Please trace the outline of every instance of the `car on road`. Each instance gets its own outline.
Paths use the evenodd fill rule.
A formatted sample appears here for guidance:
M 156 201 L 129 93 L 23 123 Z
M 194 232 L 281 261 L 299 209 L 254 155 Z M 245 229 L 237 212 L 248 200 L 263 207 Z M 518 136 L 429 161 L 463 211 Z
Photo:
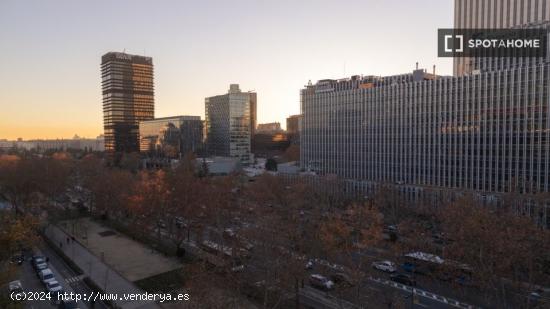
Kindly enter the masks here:
M 166 225 L 164 221 L 161 219 L 160 218 L 157 222 L 157 227 L 161 229 L 166 229 Z
M 346 273 L 339 272 L 331 275 L 330 277 L 333 282 L 339 285 L 342 285 L 350 287 L 355 285 L 355 283 L 353 281 Z
M 412 286 L 416 286 L 416 282 L 411 276 L 404 274 L 393 274 L 389 277 L 392 281 L 406 285 Z
M 334 288 L 334 282 L 327 278 L 319 274 L 312 274 L 309 279 L 309 281 L 312 286 L 326 291 L 331 290 Z
M 415 264 L 410 262 L 406 262 L 401 265 L 401 269 L 407 272 L 414 273 L 421 273 L 421 272 Z
M 245 270 L 245 266 L 244 264 L 240 264 L 240 265 L 233 266 L 231 269 L 232 272 L 237 273 L 243 272 Z
M 382 260 L 384 261 L 376 261 L 372 263 L 372 267 L 375 269 L 386 272 L 393 273 L 396 271 L 396 266 L 393 262 L 386 260 Z
M 20 294 L 24 293 L 21 282 L 18 280 L 14 280 L 16 281 L 9 282 L 9 288 L 10 296 L 13 292 L 14 293 L 13 296 L 22 295 Z M 17 299 L 16 297 L 15 299 Z
M 182 228 L 187 228 L 187 223 L 186 225 L 182 217 L 175 217 L 175 220 L 174 220 L 176 227 L 181 229 Z
M 53 272 L 48 268 L 45 269 L 40 271 L 39 276 L 40 279 L 42 283 L 46 286 L 49 282 L 56 281 L 55 274 L 54 276 Z

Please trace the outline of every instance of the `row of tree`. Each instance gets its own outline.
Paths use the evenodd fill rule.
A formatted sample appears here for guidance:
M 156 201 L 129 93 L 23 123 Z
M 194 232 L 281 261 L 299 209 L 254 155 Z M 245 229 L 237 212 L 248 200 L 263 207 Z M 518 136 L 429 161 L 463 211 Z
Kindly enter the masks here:
M 434 203 L 410 203 L 403 199 L 396 188 L 385 186 L 369 198 L 356 198 L 346 194 L 343 183 L 334 177 L 320 177 L 315 180 L 299 178 L 291 179 L 265 174 L 252 181 L 240 175 L 209 177 L 198 169 L 192 156 L 187 156 L 176 169 L 152 171 L 108 166 L 101 159 L 91 154 L 76 160 L 64 154 L 55 154 L 49 157 L 0 156 L 0 197 L 10 202 L 19 213 L 36 214 L 32 209 L 51 209 L 67 188 L 80 187 L 91 214 L 110 221 L 121 223 L 144 236 L 150 236 L 152 230 L 160 243 L 168 237 L 177 253 L 184 241 L 200 242 L 206 238 L 236 250 L 244 246 L 243 241 L 254 244 L 248 268 L 243 274 L 227 273 L 235 291 L 246 293 L 249 282 L 263 282 L 260 301 L 266 308 L 280 306 L 289 295 L 296 295 L 307 277 L 305 262 L 312 257 L 340 265 L 334 272 L 345 272 L 354 287 L 351 296 L 348 289 L 342 291 L 348 299 L 360 305 L 372 290 L 364 289 L 366 279 L 371 275 L 370 259 L 363 253 L 372 250 L 385 251 L 386 258 L 398 261 L 406 252 L 421 251 L 433 253 L 471 269 L 471 285 L 486 297 L 492 306 L 510 308 L 528 304 L 527 292 L 541 285 L 550 285 L 550 237 L 548 231 L 540 228 L 528 217 L 517 215 L 516 209 L 508 205 L 489 207 L 479 202 L 475 195 L 464 192 Z M 393 225 L 399 236 L 396 242 L 386 241 L 389 225 Z M 434 277 L 440 280 L 453 271 L 442 267 Z M 239 237 L 227 237 L 227 229 L 237 230 Z M 385 302 L 395 305 L 396 301 L 392 295 Z M 166 233 L 161 233 L 161 225 L 166 226 Z

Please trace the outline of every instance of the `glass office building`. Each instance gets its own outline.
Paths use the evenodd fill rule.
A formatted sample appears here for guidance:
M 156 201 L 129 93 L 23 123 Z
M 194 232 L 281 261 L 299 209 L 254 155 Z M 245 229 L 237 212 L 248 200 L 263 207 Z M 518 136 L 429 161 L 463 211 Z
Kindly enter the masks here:
M 252 138 L 255 130 L 256 120 L 256 93 L 252 92 L 241 92 L 238 84 L 232 84 L 227 94 L 205 98 L 205 107 L 207 139 L 207 149 L 209 154 L 214 156 L 235 157 L 239 158 L 240 162 L 244 164 L 251 164 Z
M 110 153 L 131 152 L 139 152 L 139 121 L 150 120 L 154 118 L 154 91 L 152 58 L 116 52 L 110 52 L 102 56 L 101 70 L 102 80 L 103 110 L 104 122 L 105 150 Z
M 203 123 L 199 116 L 176 116 L 172 117 L 157 118 L 153 120 L 143 121 L 139 123 L 140 142 L 140 151 L 152 157 L 169 158 L 174 159 L 181 158 L 186 154 L 191 152 L 196 154 L 202 152 L 203 138 Z

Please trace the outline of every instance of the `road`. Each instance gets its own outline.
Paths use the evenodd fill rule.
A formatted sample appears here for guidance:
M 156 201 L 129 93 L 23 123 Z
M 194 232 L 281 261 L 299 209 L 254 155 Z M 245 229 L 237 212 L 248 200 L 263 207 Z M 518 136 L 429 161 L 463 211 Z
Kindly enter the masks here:
M 70 269 L 58 260 L 61 259 L 52 251 L 44 245 L 35 253 L 41 254 L 49 258 L 49 263 L 48 267 L 51 269 L 58 281 L 63 287 L 65 292 L 81 293 L 85 290 L 77 285 L 69 283 L 74 276 L 74 273 L 70 271 Z M 25 262 L 21 266 L 19 273 L 19 277 L 25 292 L 44 292 L 45 288 L 38 278 L 36 273 L 30 262 L 30 256 L 28 256 Z M 25 306 L 26 308 L 35 309 L 48 309 L 57 308 L 57 303 L 53 298 L 50 300 L 38 300 L 26 301 Z M 87 304 L 79 302 L 80 309 L 87 309 L 89 308 Z M 97 306 L 94 308 L 108 308 L 104 306 Z
M 79 293 L 82 295 L 88 295 L 92 293 L 92 291 L 64 261 L 61 257 L 56 254 L 47 244 L 43 244 L 40 248 L 44 255 L 50 258 L 50 265 L 52 265 L 64 279 L 64 284 L 68 285 L 75 293 Z M 108 307 L 103 303 L 98 301 L 94 305 L 93 309 L 107 309 Z M 91 304 L 88 302 L 84 303 L 90 308 L 92 308 Z
M 468 305 L 451 298 L 447 297 L 421 289 L 415 289 L 414 298 L 412 296 L 411 288 L 409 287 L 394 283 L 388 280 L 389 276 L 381 272 L 379 276 L 373 280 L 369 279 L 362 282 L 363 288 L 372 292 L 376 292 L 381 295 L 399 295 L 414 308 L 433 308 L 437 309 L 458 308 L 468 308 Z M 353 291 L 344 292 L 337 295 L 333 292 L 325 292 L 306 286 L 301 293 L 301 299 L 303 303 L 314 308 L 358 308 L 348 301 L 355 298 L 348 296 L 353 295 Z M 190 252 L 195 252 L 197 247 L 195 244 L 195 235 L 192 236 L 189 242 L 185 241 L 181 244 Z M 247 266 L 248 270 L 255 269 L 261 269 L 262 261 L 254 260 L 249 260 Z M 381 306 L 388 305 L 379 299 L 363 299 L 362 302 L 374 304 L 375 303 Z M 160 234 L 162 238 L 168 237 L 166 230 L 161 230 Z M 371 252 L 370 259 L 380 259 L 380 257 Z M 208 239 L 210 235 L 207 230 L 202 239 Z M 159 231 L 155 229 L 151 231 L 156 236 Z

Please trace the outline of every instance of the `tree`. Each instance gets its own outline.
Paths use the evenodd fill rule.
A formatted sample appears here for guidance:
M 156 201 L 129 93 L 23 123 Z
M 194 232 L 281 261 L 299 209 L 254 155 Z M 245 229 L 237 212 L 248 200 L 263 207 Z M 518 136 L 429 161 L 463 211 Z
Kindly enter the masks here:
M 340 271 L 347 272 L 352 285 L 355 286 L 355 304 L 362 304 L 361 296 L 365 293 L 361 291 L 362 281 L 366 278 L 365 269 L 369 269 L 366 264 L 367 261 L 361 251 L 374 248 L 382 241 L 383 220 L 383 216 L 372 203 L 361 204 L 353 203 L 344 210 L 340 212 L 333 212 L 323 221 L 320 231 L 324 246 L 331 260 L 339 261 L 346 268 Z
M 506 208 L 494 208 L 484 207 L 471 195 L 465 194 L 442 210 L 440 216 L 444 233 L 452 240 L 446 247 L 444 258 L 451 260 L 460 261 L 473 269 L 472 276 L 473 283 L 479 285 L 496 306 L 503 308 L 508 308 L 521 305 L 527 301 L 526 293 L 536 284 L 544 285 L 549 283 L 549 276 L 544 271 L 544 264 L 542 259 L 550 248 L 550 236 L 548 232 L 540 229 L 527 217 L 517 215 L 514 209 Z M 519 297 L 509 293 L 510 289 L 518 291 Z

